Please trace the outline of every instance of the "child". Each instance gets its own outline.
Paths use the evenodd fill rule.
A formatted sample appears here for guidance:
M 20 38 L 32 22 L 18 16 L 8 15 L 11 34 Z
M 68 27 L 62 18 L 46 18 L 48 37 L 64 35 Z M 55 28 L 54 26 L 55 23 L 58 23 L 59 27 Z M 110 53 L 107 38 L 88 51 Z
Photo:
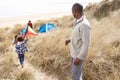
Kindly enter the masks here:
M 29 20 L 27 26 L 31 27 L 33 30 L 33 25 L 31 21 L 32 20 Z
M 16 39 L 16 43 L 15 48 L 18 55 L 19 60 L 22 68 L 23 68 L 24 62 L 24 54 L 27 50 L 28 52 L 26 45 L 26 41 L 27 41 L 24 37 L 23 35 L 18 35 Z

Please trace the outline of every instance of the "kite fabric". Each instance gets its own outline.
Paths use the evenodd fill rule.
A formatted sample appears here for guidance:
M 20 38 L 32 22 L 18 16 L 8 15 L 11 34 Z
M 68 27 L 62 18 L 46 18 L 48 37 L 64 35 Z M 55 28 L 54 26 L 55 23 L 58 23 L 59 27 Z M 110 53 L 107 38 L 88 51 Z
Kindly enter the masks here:
M 34 32 L 32 28 L 28 26 L 26 31 L 25 38 L 28 38 L 30 36 L 37 36 L 37 33 Z

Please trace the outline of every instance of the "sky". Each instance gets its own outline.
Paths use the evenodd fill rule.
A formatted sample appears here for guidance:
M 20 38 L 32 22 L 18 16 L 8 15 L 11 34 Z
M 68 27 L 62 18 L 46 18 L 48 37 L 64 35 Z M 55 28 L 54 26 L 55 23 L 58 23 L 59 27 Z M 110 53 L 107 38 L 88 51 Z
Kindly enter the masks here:
M 80 3 L 85 7 L 86 4 L 96 2 L 100 2 L 100 0 L 0 0 L 0 18 L 7 17 L 21 16 L 30 15 L 40 14 L 43 13 L 41 14 L 48 13 L 63 12 L 71 12 L 72 5 L 77 2 L 78 3 Z

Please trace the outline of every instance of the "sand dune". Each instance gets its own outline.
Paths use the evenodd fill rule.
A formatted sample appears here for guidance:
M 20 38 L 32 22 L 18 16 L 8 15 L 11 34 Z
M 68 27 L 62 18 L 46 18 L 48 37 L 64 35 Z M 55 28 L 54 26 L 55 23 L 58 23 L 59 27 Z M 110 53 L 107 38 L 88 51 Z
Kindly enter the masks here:
M 5 27 L 12 27 L 16 24 L 25 24 L 26 25 L 29 19 L 30 20 L 33 22 L 34 22 L 38 20 L 47 20 L 53 18 L 60 17 L 68 15 L 72 15 L 71 14 L 70 12 L 59 12 L 61 13 L 57 12 L 55 13 L 50 13 L 42 14 L 32 15 L 24 16 L 14 17 L 4 18 L 0 18 L 0 28 Z

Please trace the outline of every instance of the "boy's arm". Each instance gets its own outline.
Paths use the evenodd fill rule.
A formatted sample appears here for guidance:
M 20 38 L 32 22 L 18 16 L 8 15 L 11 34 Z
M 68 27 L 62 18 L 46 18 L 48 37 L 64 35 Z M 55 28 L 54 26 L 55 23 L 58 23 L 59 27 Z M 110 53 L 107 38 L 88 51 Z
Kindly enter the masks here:
M 24 39 L 25 43 L 28 41 L 28 38 L 26 38 Z
M 15 42 L 15 38 L 12 42 L 12 45 L 14 45 L 18 42 L 16 40 Z

